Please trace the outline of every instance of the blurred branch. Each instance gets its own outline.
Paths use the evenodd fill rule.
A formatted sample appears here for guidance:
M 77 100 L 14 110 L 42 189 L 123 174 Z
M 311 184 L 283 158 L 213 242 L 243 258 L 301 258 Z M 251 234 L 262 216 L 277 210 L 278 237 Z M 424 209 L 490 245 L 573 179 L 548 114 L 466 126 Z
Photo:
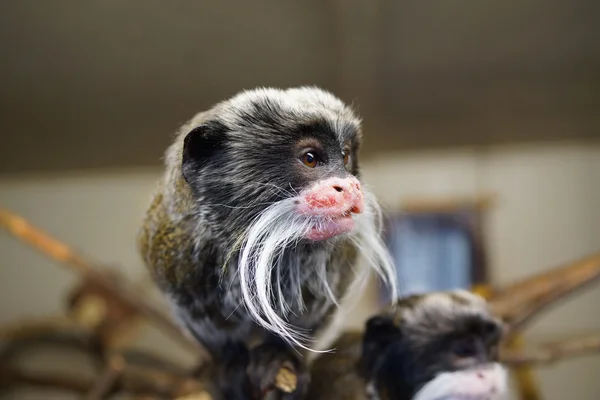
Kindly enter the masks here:
M 107 371 L 100 381 L 95 382 L 89 379 L 81 377 L 74 377 L 70 374 L 31 372 L 25 371 L 17 368 L 0 365 L 0 382 L 3 387 L 10 388 L 16 386 L 27 386 L 53 389 L 73 392 L 83 395 L 88 395 L 87 399 L 102 399 L 112 390 L 136 395 L 155 396 L 174 398 L 196 394 L 203 394 L 207 400 L 213 399 L 202 387 L 198 382 L 170 376 L 157 372 L 153 374 L 128 371 L 127 367 L 123 364 L 123 369 Z
M 587 355 L 600 352 L 600 335 L 589 335 L 570 338 L 562 341 L 544 343 L 537 346 L 534 349 L 516 352 L 517 351 L 504 351 L 501 355 L 501 361 L 512 367 L 518 367 L 531 364 L 542 365 L 564 360 L 564 359 Z
M 118 356 L 113 356 L 109 358 L 108 364 L 103 374 L 100 375 L 94 383 L 90 391 L 87 396 L 87 400 L 101 400 L 113 390 L 122 374 L 126 364 L 122 357 Z
M 21 385 L 66 390 L 81 394 L 85 394 L 91 386 L 91 381 L 84 378 L 76 378 L 72 376 L 66 376 L 61 374 L 51 373 L 26 372 L 15 368 L 0 365 L 0 381 L 3 387 L 10 387 L 13 385 Z
M 100 286 L 130 307 L 135 309 L 146 318 L 153 321 L 161 328 L 180 342 L 195 351 L 202 360 L 210 360 L 209 353 L 182 333 L 180 329 L 167 317 L 161 312 L 136 295 L 133 291 L 128 289 L 122 282 L 117 282 L 102 272 L 92 263 L 63 243 L 55 239 L 46 233 L 32 225 L 23 218 L 5 209 L 0 208 L 0 226 L 14 236 L 33 247 L 45 255 L 61 263 L 87 280 L 91 281 Z
M 600 277 L 600 253 L 588 257 L 534 276 L 523 280 L 496 291 L 490 300 L 490 304 L 495 313 L 506 321 L 509 325 L 511 332 L 517 332 L 523 329 L 528 322 L 546 308 L 567 296 L 580 290 L 597 281 Z
M 525 364 L 518 366 L 512 366 L 510 372 L 515 382 L 518 395 L 516 396 L 522 400 L 543 400 L 543 396 L 540 388 L 539 381 L 533 369 L 533 365 L 529 364 Z M 501 359 L 506 350 L 513 352 L 513 354 L 519 354 L 525 347 L 525 342 L 522 335 L 511 335 L 502 345 L 500 355 Z
M 65 332 L 69 331 L 76 332 L 81 332 L 83 331 L 82 327 L 67 317 L 61 316 L 53 316 L 45 318 L 40 318 L 33 320 L 13 323 L 0 326 L 0 340 L 6 341 L 11 340 L 20 340 L 56 332 Z
M 213 390 L 208 373 L 200 380 L 193 379 L 188 369 L 178 366 L 159 356 L 133 349 L 113 352 L 100 360 L 104 371 L 95 381 L 82 376 L 78 377 L 68 373 L 59 374 L 51 372 L 31 372 L 11 365 L 22 358 L 22 351 L 28 352 L 35 348 L 58 348 L 64 350 L 83 350 L 83 354 L 95 356 L 97 351 L 92 341 L 85 345 L 69 335 L 63 336 L 53 331 L 51 335 L 43 334 L 37 337 L 18 338 L 7 342 L 0 354 L 0 387 L 7 388 L 22 386 L 33 386 L 74 392 L 85 396 L 89 399 L 103 399 L 114 393 L 124 393 L 147 396 L 156 396 L 160 398 L 175 398 L 179 396 Z M 207 364 L 210 372 L 211 364 Z
M 148 368 L 147 363 L 143 365 L 133 365 L 121 354 L 106 357 L 107 352 L 117 347 L 113 345 L 131 329 L 138 314 L 157 324 L 176 339 L 195 350 L 200 358 L 200 366 L 211 361 L 210 354 L 201 346 L 189 339 L 171 320 L 141 298 L 124 281 L 108 270 L 101 269 L 66 245 L 30 224 L 24 219 L 7 210 L 0 208 L 0 226 L 19 239 L 78 274 L 83 279 L 69 297 L 69 317 L 38 320 L 0 328 L 0 338 L 11 342 L 8 347 L 18 348 L 18 342 L 25 340 L 42 340 L 49 334 L 81 333 L 92 343 L 97 343 L 97 348 L 88 348 L 93 352 L 99 350 L 100 357 L 106 364 L 103 372 L 96 381 L 91 382 L 51 375 L 30 374 L 4 366 L 0 372 L 4 381 L 17 382 L 64 388 L 86 393 L 89 400 L 99 400 L 116 390 L 145 395 L 167 394 L 170 398 L 192 395 L 198 398 L 208 399 L 212 398 L 197 380 L 192 379 L 193 371 L 187 371 L 183 376 L 174 374 L 173 368 L 156 357 L 146 356 L 158 363 L 154 368 Z M 293 371 L 282 368 L 279 372 L 275 388 L 287 393 L 294 391 L 297 377 Z

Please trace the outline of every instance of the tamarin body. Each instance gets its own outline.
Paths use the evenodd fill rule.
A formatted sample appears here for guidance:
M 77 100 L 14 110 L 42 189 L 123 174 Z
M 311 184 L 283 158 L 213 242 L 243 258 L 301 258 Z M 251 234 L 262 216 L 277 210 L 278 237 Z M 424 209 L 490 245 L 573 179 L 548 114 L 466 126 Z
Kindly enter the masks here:
M 505 393 L 507 385 L 505 368 L 498 362 L 498 346 L 502 336 L 503 324 L 491 315 L 484 300 L 478 296 L 462 290 L 451 291 L 411 296 L 399 301 L 395 309 L 373 317 L 367 321 L 365 331 L 361 333 L 349 333 L 342 335 L 337 343 L 335 353 L 321 355 L 311 366 L 312 380 L 306 397 L 312 400 L 487 400 L 500 399 Z
M 208 348 L 217 360 L 222 359 L 237 342 L 246 346 L 254 345 L 251 358 L 257 374 L 249 373 L 252 386 L 262 392 L 271 385 L 274 372 L 284 363 L 291 363 L 300 376 L 300 388 L 292 396 L 301 397 L 309 376 L 296 351 L 325 350 L 327 343 L 318 343 L 317 338 L 335 338 L 333 321 L 338 302 L 364 281 L 370 267 L 378 271 L 396 292 L 394 266 L 379 234 L 379 207 L 375 199 L 360 182 L 358 155 L 362 137 L 360 120 L 351 109 L 330 93 L 315 87 L 302 87 L 283 90 L 266 88 L 244 91 L 196 115 L 180 129 L 165 156 L 166 171 L 147 213 L 139 238 L 141 254 L 155 281 L 173 306 L 174 314 L 188 333 Z

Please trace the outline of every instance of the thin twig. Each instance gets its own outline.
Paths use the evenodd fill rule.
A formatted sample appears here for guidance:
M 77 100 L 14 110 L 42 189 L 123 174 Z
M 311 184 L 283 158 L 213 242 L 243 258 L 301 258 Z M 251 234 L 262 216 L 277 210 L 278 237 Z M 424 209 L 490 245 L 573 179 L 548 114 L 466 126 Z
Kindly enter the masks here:
M 6 341 L 11 340 L 20 340 L 35 337 L 49 333 L 60 332 L 86 332 L 83 328 L 67 317 L 58 315 L 42 318 L 38 318 L 34 320 L 23 321 L 2 325 L 0 327 L 0 340 Z
M 600 352 L 600 335 L 590 335 L 571 338 L 562 341 L 545 343 L 537 346 L 533 349 L 521 352 L 509 351 L 504 352 L 501 356 L 501 361 L 512 367 L 517 367 L 530 364 L 541 365 L 549 364 L 566 359 L 588 355 Z
M 122 357 L 117 356 L 110 357 L 106 368 L 102 375 L 96 380 L 87 396 L 87 400 L 103 400 L 115 387 L 119 378 L 120 378 L 126 365 Z
M 156 396 L 172 398 L 176 398 L 182 395 L 203 392 L 200 383 L 192 380 L 169 375 L 159 371 L 154 371 L 136 368 L 125 368 L 119 381 L 115 383 L 114 389 L 120 393 L 132 394 L 142 396 Z M 79 377 L 74 377 L 70 374 L 63 374 L 43 372 L 32 372 L 5 365 L 0 364 L 0 382 L 3 387 L 10 388 L 21 386 L 26 386 L 46 388 L 77 393 L 81 395 L 89 395 L 94 388 L 95 382 L 87 378 Z
M 0 365 L 0 382 L 3 382 L 9 388 L 16 384 L 62 390 L 84 394 L 89 391 L 91 384 L 91 380 L 84 378 L 77 378 L 54 373 L 46 373 L 28 372 L 6 366 Z
M 501 317 L 509 324 L 511 332 L 519 332 L 532 319 L 545 309 L 568 295 L 573 294 L 600 279 L 600 253 L 598 253 L 577 261 L 531 277 L 510 285 L 496 292 L 490 302 L 491 307 L 497 315 Z
M 211 360 L 210 354 L 197 343 L 192 341 L 167 317 L 161 312 L 146 302 L 122 284 L 115 284 L 114 280 L 108 279 L 106 275 L 100 272 L 96 266 L 80 254 L 73 250 L 68 246 L 35 227 L 23 218 L 4 208 L 0 208 L 0 226 L 14 236 L 25 242 L 47 256 L 61 263 L 80 275 L 84 278 L 92 280 L 132 307 L 138 310 L 140 314 L 153 321 L 166 332 L 170 334 L 180 342 L 194 350 L 203 361 Z

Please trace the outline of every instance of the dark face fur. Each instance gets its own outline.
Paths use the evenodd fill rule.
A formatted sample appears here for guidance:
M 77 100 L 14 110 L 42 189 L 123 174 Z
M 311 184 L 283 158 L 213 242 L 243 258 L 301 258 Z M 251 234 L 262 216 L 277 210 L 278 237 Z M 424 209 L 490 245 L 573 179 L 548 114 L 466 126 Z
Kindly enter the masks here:
M 502 389 L 501 381 L 490 368 L 497 365 L 498 357 L 497 350 L 502 334 L 502 328 L 499 322 L 484 312 L 467 304 L 454 303 L 450 301 L 443 305 L 432 302 L 428 305 L 416 303 L 416 307 L 421 309 L 411 315 L 383 315 L 375 317 L 368 321 L 363 347 L 363 360 L 366 373 L 382 399 L 410 400 L 420 393 L 423 399 L 460 398 L 462 393 L 455 392 L 459 383 L 449 385 L 445 382 L 434 387 L 437 378 L 452 373 L 461 373 L 471 371 L 459 390 L 469 391 L 473 379 L 482 397 L 471 397 L 475 399 L 490 399 Z M 457 375 L 456 382 L 468 375 Z

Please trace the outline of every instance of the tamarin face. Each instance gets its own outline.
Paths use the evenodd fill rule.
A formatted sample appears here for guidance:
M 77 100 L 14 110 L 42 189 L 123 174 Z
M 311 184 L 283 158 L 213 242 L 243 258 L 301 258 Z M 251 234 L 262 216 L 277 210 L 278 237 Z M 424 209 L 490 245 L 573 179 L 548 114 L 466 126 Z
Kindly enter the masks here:
M 498 398 L 506 388 L 506 371 L 498 362 L 497 350 L 502 334 L 502 324 L 488 313 L 485 302 L 479 297 L 464 291 L 451 291 L 407 298 L 394 313 L 375 317 L 368 322 L 363 348 L 366 368 L 371 374 L 372 387 L 381 394 L 382 399 L 397 399 L 430 400 L 453 399 L 489 400 Z
M 352 231 L 355 226 L 354 216 L 365 211 L 364 194 L 358 176 L 357 152 L 360 142 L 360 127 L 358 118 L 341 101 L 324 91 L 306 88 L 283 91 L 266 89 L 242 93 L 218 106 L 213 118 L 192 129 L 187 135 L 184 142 L 182 171 L 186 180 L 210 216 L 210 220 L 231 234 L 250 223 L 268 208 L 284 202 L 278 209 L 289 222 L 303 228 L 302 238 L 315 241 L 326 240 Z

